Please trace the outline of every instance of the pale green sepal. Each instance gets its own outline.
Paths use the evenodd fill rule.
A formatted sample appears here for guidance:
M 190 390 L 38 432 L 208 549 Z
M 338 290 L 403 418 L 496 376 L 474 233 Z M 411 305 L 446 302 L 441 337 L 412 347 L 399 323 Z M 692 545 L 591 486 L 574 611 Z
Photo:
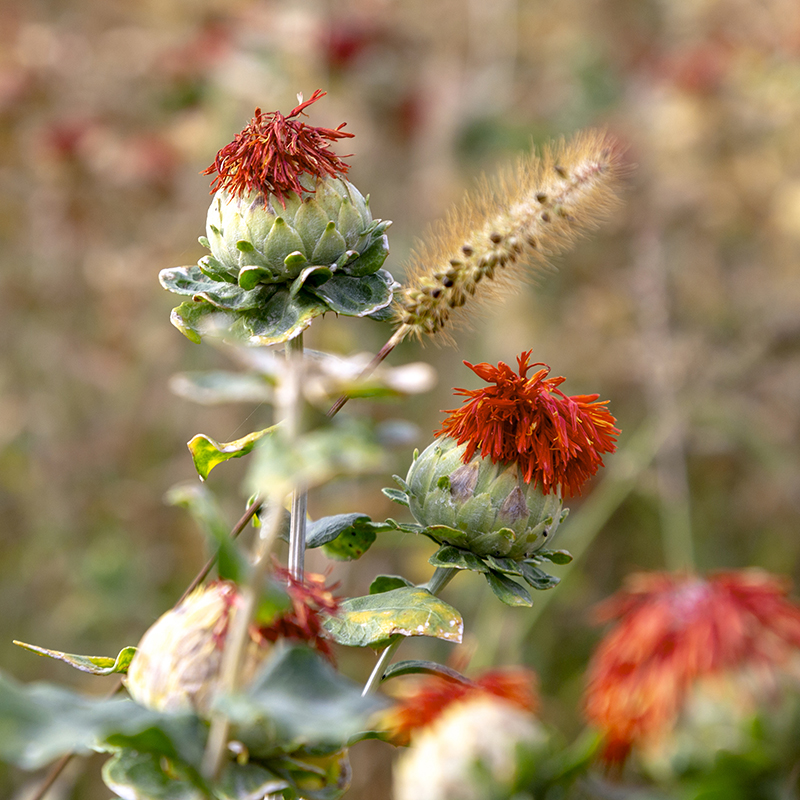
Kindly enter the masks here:
M 316 244 L 309 261 L 315 264 L 324 265 L 328 266 L 335 263 L 341 253 L 347 249 L 347 244 L 344 238 L 336 229 L 336 224 L 332 219 L 327 225 L 322 235 Z
M 108 675 L 116 673 L 127 674 L 128 667 L 136 651 L 136 647 L 130 646 L 125 648 L 115 657 L 100 657 L 78 655 L 47 649 L 34 645 L 15 640 L 14 644 L 39 655 L 61 661 L 81 671 L 97 675 Z
M 295 230 L 281 217 L 277 217 L 266 240 L 264 254 L 268 265 L 273 271 L 278 273 L 283 272 L 286 266 L 284 262 L 286 255 L 296 251 L 300 251 L 304 248 L 303 241 Z M 286 278 L 293 279 L 298 273 L 290 268 L 286 274 Z
M 382 266 L 389 254 L 388 236 L 380 235 L 373 239 L 371 243 L 360 255 L 360 256 L 347 264 L 345 271 L 347 274 L 358 277 L 373 274 Z
M 272 282 L 274 277 L 272 271 L 266 267 L 257 265 L 248 265 L 242 267 L 238 276 L 238 283 L 241 288 L 247 290 L 254 289 L 258 284 L 262 283 L 266 284 Z

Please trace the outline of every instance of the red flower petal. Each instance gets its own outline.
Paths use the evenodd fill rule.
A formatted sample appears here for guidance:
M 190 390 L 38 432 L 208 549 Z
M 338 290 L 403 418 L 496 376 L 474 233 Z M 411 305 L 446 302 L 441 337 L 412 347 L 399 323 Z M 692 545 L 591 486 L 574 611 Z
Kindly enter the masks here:
M 526 483 L 540 484 L 545 494 L 560 488 L 567 497 L 579 494 L 582 486 L 603 465 L 602 454 L 615 451 L 618 432 L 615 419 L 606 408 L 607 401 L 598 401 L 599 395 L 566 396 L 558 387 L 565 381 L 563 377 L 547 378 L 551 368 L 541 363 L 529 364 L 531 350 L 517 357 L 518 374 L 502 361 L 497 365 L 464 363 L 491 386 L 476 390 L 457 389 L 455 393 L 469 398 L 461 408 L 448 411 L 449 415 L 436 435 L 447 434 L 460 444 L 469 443 L 463 456 L 466 464 L 477 452 L 493 461 L 519 464 Z M 530 378 L 527 373 L 535 367 L 541 367 Z
M 277 111 L 264 114 L 257 107 L 254 117 L 235 138 L 218 152 L 214 162 L 202 174 L 216 174 L 211 186 L 211 193 L 223 188 L 235 196 L 245 196 L 252 192 L 263 193 L 265 205 L 269 194 L 275 195 L 284 206 L 286 193 L 294 192 L 299 195 L 307 191 L 300 183 L 300 177 L 305 174 L 317 177 L 345 175 L 350 167 L 331 151 L 328 143 L 344 138 L 352 138 L 353 134 L 342 131 L 345 123 L 334 129 L 310 126 L 292 118 L 304 113 L 305 108 L 324 96 L 325 92 L 317 89 L 309 100 L 301 103 L 286 116 Z

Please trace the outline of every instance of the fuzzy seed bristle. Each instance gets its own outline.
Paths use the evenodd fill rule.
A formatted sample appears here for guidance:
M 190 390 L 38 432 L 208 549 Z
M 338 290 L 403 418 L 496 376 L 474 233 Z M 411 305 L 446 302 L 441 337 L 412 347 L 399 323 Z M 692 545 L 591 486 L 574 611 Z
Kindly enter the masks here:
M 479 298 L 493 294 L 490 290 L 476 291 L 479 283 L 501 289 L 514 281 L 525 280 L 523 266 L 530 263 L 535 273 L 551 268 L 547 258 L 564 252 L 585 232 L 597 226 L 617 203 L 617 186 L 623 173 L 620 148 L 602 133 L 585 132 L 545 150 L 540 157 L 533 154 L 522 158 L 493 182 L 483 179 L 478 188 L 433 228 L 427 239 L 412 255 L 407 286 L 395 295 L 396 320 L 399 326 L 392 338 L 395 343 L 410 334 L 418 336 L 439 333 L 451 320 L 451 310 L 462 308 L 473 295 Z M 433 282 L 442 289 L 436 296 L 418 291 Z

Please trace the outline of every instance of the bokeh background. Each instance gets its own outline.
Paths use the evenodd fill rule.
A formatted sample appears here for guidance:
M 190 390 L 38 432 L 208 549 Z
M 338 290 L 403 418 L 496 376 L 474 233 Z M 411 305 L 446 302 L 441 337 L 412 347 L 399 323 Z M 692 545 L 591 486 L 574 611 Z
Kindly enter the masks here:
M 185 513 L 165 505 L 162 496 L 176 482 L 196 479 L 185 442 L 198 431 L 228 441 L 261 426 L 268 410 L 248 406 L 202 407 L 169 393 L 169 378 L 176 371 L 230 366 L 226 353 L 189 343 L 168 322 L 174 298 L 158 287 L 157 271 L 200 257 L 209 181 L 199 174 L 259 107 L 287 111 L 319 87 L 330 94 L 311 109 L 310 123 L 334 127 L 344 120 L 355 137 L 338 148 L 353 153 L 350 177 L 370 197 L 374 215 L 394 220 L 388 268 L 399 278 L 413 242 L 483 172 L 490 172 L 521 151 L 586 127 L 606 128 L 623 143 L 632 170 L 621 207 L 601 230 L 555 263 L 560 268 L 477 313 L 454 347 L 402 345 L 391 363 L 425 359 L 439 371 L 434 391 L 406 403 L 350 410 L 415 422 L 417 437 L 391 453 L 385 473 L 313 493 L 312 515 L 350 511 L 399 516 L 378 490 L 407 469 L 412 447 L 427 445 L 455 386 L 477 385 L 461 361 L 511 361 L 526 348 L 567 378 L 567 393 L 601 392 L 624 430 L 619 451 L 573 509 L 557 543 L 577 555 L 560 588 L 538 596 L 533 611 L 501 607 L 476 575 L 458 579 L 444 595 L 464 612 L 467 636 L 461 649 L 433 642 L 409 642 L 403 655 L 449 660 L 467 670 L 522 661 L 538 671 L 547 719 L 571 738 L 579 729 L 583 670 L 599 634 L 589 610 L 635 570 L 681 567 L 691 555 L 699 570 L 757 566 L 797 579 L 800 547 L 800 8 L 794 0 L 304 0 L 3 0 L 0 15 L 0 667 L 23 680 L 49 679 L 103 694 L 110 679 L 92 679 L 13 647 L 14 638 L 74 653 L 111 654 L 132 643 L 174 601 L 205 559 L 203 542 Z M 431 543 L 389 535 L 353 565 L 334 565 L 331 575 L 348 595 L 364 593 L 376 572 L 399 572 L 424 581 Z M 325 319 L 312 325 L 307 345 L 345 353 L 379 349 L 389 330 L 371 321 Z M 366 742 L 355 749 L 353 799 L 388 797 L 389 746 Z M 219 467 L 208 482 L 233 523 L 243 509 L 244 460 Z M 107 798 L 93 763 L 73 766 L 51 798 Z M 25 798 L 32 776 L 0 770 L 0 795 Z M 361 680 L 374 662 L 371 653 L 344 653 L 341 666 Z

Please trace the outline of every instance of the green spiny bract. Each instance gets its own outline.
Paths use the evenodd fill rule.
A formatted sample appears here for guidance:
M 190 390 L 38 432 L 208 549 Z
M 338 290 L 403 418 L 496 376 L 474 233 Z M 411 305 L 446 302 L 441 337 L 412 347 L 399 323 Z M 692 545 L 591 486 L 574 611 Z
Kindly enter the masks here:
M 213 279 L 237 282 L 241 288 L 249 290 L 260 284 L 279 284 L 295 281 L 305 269 L 316 268 L 308 280 L 319 286 L 336 273 L 357 277 L 375 274 L 388 256 L 388 240 L 384 233 L 390 222 L 372 219 L 368 202 L 353 184 L 341 178 L 317 179 L 314 184 L 307 176 L 303 182 L 308 191 L 299 196 L 294 191 L 284 196 L 282 205 L 273 194 L 267 197 L 255 192 L 243 197 L 234 196 L 223 190 L 216 192 L 208 212 L 206 238 L 200 241 L 212 251 L 198 263 L 202 272 Z
M 462 458 L 467 445 L 459 445 L 451 437 L 440 437 L 416 458 L 409 471 L 407 479 L 410 510 L 417 521 L 426 528 L 425 533 L 440 543 L 472 551 L 477 555 L 503 557 L 519 560 L 527 558 L 552 538 L 562 518 L 562 502 L 557 493 L 546 494 L 524 482 L 520 468 L 515 464 L 492 463 L 490 458 L 477 455 L 464 465 Z

